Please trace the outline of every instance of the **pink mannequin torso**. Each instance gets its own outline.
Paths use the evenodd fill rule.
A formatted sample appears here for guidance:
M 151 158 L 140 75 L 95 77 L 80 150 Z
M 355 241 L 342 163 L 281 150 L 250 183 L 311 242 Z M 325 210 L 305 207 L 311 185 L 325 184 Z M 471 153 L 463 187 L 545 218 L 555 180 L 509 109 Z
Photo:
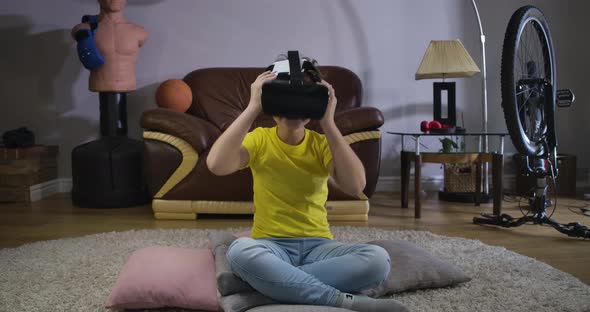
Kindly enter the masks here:
M 95 44 L 106 61 L 102 66 L 95 70 L 91 70 L 89 81 L 89 90 L 95 92 L 127 92 L 136 90 L 135 65 L 140 49 L 148 37 L 148 33 L 140 26 L 127 21 L 121 14 L 112 14 L 101 12 L 97 28 L 94 39 Z M 79 29 L 91 27 L 86 23 L 76 25 L 72 31 L 74 35 Z

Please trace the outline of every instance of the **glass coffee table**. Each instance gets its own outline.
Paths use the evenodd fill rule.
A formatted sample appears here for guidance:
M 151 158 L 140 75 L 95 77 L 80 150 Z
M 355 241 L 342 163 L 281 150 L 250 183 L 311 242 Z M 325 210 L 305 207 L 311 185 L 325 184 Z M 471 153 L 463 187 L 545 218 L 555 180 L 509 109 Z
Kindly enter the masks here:
M 414 162 L 415 210 L 415 218 L 421 218 L 421 203 L 420 199 L 421 185 L 421 163 L 438 163 L 442 164 L 461 163 L 472 163 L 476 166 L 475 190 L 473 198 L 475 205 L 479 205 L 481 201 L 482 189 L 482 164 L 492 163 L 493 213 L 497 215 L 501 214 L 503 169 L 504 138 L 509 133 L 492 133 L 474 132 L 445 134 L 441 133 L 386 132 L 401 137 L 401 208 L 408 208 L 408 198 L 411 162 Z M 433 145 L 441 148 L 440 150 L 432 149 Z M 488 141 L 488 149 L 484 148 Z M 450 140 L 456 144 L 449 143 Z

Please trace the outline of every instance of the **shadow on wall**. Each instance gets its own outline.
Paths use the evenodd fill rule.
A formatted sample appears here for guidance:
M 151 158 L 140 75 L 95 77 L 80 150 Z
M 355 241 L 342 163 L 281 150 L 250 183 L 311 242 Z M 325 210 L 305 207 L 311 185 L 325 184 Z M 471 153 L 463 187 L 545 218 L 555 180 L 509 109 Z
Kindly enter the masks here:
M 338 1 L 338 3 L 341 9 L 347 17 L 348 25 L 350 31 L 349 35 L 353 36 L 353 41 L 356 42 L 357 54 L 360 60 L 359 62 L 361 70 L 360 74 L 360 78 L 364 85 L 369 86 L 372 84 L 371 77 L 369 70 L 369 45 L 366 33 L 364 30 L 360 16 L 350 0 Z M 370 103 L 371 101 L 370 94 L 367 92 L 363 92 L 363 103 Z M 342 31 L 342 25 L 338 25 L 331 23 L 333 33 Z M 330 13 L 329 9 L 324 12 Z
M 164 1 L 165 0 L 139 0 L 137 1 L 128 1 L 127 4 L 129 6 L 148 6 L 152 5 L 157 4 Z M 91 3 L 96 4 L 97 2 L 97 0 L 77 0 L 77 2 L 86 4 L 87 3 Z
M 0 71 L 4 75 L 0 79 L 0 91 L 3 103 L 0 107 L 0 132 L 26 125 L 35 133 L 37 143 L 60 145 L 60 176 L 70 176 L 70 153 L 72 148 L 97 133 L 97 121 L 71 114 L 76 106 L 74 102 L 73 85 L 79 78 L 82 68 L 75 56 L 75 47 L 68 28 L 36 33 L 32 33 L 32 22 L 27 16 L 3 15 L 0 19 L 0 37 L 9 43 L 0 48 Z
M 481 1 L 476 1 L 480 14 L 483 30 L 486 37 L 485 45 L 486 51 L 487 85 L 488 132 L 506 132 L 507 130 L 501 103 L 500 80 L 501 56 L 505 30 L 511 15 L 520 5 L 524 5 L 527 1 L 503 1 L 506 5 Z M 460 13 L 463 17 L 463 32 L 461 36 L 461 40 L 482 72 L 465 80 L 466 98 L 471 104 L 470 114 L 465 116 L 467 130 L 473 129 L 477 131 L 483 130 L 483 94 L 482 77 L 483 73 L 481 43 L 479 27 L 476 14 L 470 1 L 465 1 Z M 506 148 L 508 152 L 515 151 L 508 139 Z
M 158 107 L 157 106 L 155 100 L 155 92 L 161 82 L 153 83 L 140 88 L 128 94 L 127 99 L 128 136 L 138 140 L 142 140 L 143 134 L 143 130 L 140 125 L 140 121 L 141 115 L 144 111 Z
M 380 174 L 384 176 L 399 176 L 401 151 L 401 136 L 389 134 L 382 130 L 382 141 L 387 141 L 393 143 L 389 145 L 390 149 L 382 151 L 382 155 L 391 155 L 391 157 L 383 158 L 381 162 Z M 405 105 L 393 107 L 391 106 L 385 110 L 381 110 L 386 123 L 394 124 L 406 116 L 417 115 L 427 115 L 432 113 L 432 103 L 409 103 Z M 410 148 L 410 139 L 406 137 L 405 147 Z M 419 132 L 419 125 L 416 125 L 415 132 Z M 409 133 L 414 131 L 405 131 Z M 403 130 L 396 129 L 396 130 L 403 131 Z

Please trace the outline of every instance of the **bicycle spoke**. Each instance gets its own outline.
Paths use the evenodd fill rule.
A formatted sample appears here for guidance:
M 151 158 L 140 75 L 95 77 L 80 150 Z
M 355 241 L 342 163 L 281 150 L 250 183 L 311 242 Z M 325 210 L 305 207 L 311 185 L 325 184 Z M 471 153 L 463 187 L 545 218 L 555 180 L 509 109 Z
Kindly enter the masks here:
M 534 92 L 538 95 L 542 95 L 537 88 L 528 88 L 524 90 L 516 93 L 515 95 L 517 95 L 517 96 L 523 93 L 528 91 L 533 92 Z
M 523 104 L 521 108 L 519 108 L 519 113 L 522 109 L 523 108 L 527 106 L 528 105 L 526 105 L 531 96 L 532 93 L 529 93 L 525 100 L 524 99 Z
M 551 83 L 551 70 L 547 64 L 551 62 L 546 56 L 547 54 L 546 43 L 542 40 L 545 38 L 540 24 L 535 20 L 531 18 L 523 27 L 518 40 L 518 47 L 515 54 L 514 74 L 516 91 L 514 95 L 516 102 L 516 109 L 518 117 L 525 135 L 531 142 L 536 142 L 544 136 L 545 122 L 543 116 L 543 108 L 538 106 L 543 101 L 544 95 L 540 85 L 542 81 L 547 80 Z M 528 81 L 526 85 L 521 85 L 517 82 L 521 80 L 539 80 L 538 84 L 531 85 Z

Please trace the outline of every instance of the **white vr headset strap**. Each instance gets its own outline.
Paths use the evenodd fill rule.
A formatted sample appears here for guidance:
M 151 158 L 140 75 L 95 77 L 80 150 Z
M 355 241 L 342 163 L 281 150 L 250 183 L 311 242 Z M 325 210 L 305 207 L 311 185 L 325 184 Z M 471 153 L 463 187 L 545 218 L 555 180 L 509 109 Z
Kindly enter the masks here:
M 276 74 L 283 73 L 290 73 L 290 71 L 289 60 L 281 60 L 283 61 L 278 61 L 273 63 L 274 66 L 272 70 L 272 73 Z M 300 59 L 300 63 L 302 64 L 308 60 Z M 303 68 L 301 71 L 303 72 Z

